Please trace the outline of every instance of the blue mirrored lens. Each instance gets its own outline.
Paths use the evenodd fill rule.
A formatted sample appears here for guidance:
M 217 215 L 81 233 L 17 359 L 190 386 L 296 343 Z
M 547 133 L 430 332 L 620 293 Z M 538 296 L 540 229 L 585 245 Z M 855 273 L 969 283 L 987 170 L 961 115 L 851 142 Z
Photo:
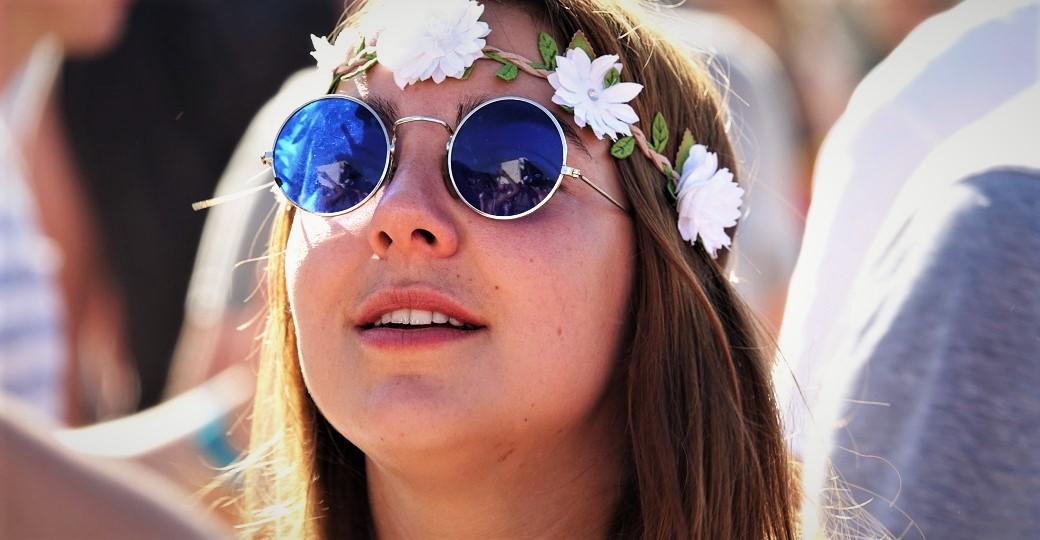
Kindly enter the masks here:
M 364 105 L 352 100 L 336 97 L 326 97 L 311 102 L 296 111 L 286 122 L 279 133 L 273 152 L 273 167 L 276 180 L 287 197 L 300 208 L 312 213 L 329 214 L 346 211 L 360 204 L 376 189 L 388 165 L 389 155 L 386 133 L 376 115 Z
M 456 133 L 451 152 L 450 171 L 461 196 L 472 206 L 484 213 L 496 216 L 516 216 L 532 210 L 552 194 L 560 177 L 564 160 L 564 144 L 559 129 L 547 112 L 532 103 L 513 99 L 491 102 L 481 107 L 465 120 Z

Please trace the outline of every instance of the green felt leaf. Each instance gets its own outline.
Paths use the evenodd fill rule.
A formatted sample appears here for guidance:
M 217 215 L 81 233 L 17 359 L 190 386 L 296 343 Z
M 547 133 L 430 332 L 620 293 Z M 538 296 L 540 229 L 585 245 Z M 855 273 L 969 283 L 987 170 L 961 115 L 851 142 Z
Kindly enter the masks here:
M 517 78 L 519 70 L 518 71 L 518 66 L 512 63 L 505 64 L 496 71 L 496 76 L 506 81 L 511 81 Z
M 595 59 L 595 56 L 591 46 L 588 42 L 587 38 L 583 32 L 580 30 L 574 34 L 567 48 L 572 49 L 580 48 L 587 54 L 590 59 Z
M 365 48 L 366 44 L 366 40 L 364 35 L 360 35 L 359 38 L 359 42 L 356 47 L 355 52 L 355 54 L 360 53 Z
M 678 195 L 674 179 L 668 179 L 666 186 L 667 192 L 669 196 L 672 201 L 677 201 Z
M 689 129 L 686 129 L 681 140 L 678 151 L 675 166 L 676 170 L 681 171 L 685 162 L 689 156 L 690 150 L 694 144 L 694 140 L 692 134 Z
M 671 201 L 675 202 L 678 198 L 677 187 L 675 183 L 674 172 L 672 168 L 666 163 L 664 166 L 664 173 L 667 179 L 666 184 L 666 191 Z
M 656 152 L 663 153 L 667 144 L 669 137 L 668 127 L 662 114 L 659 111 L 655 116 L 652 125 L 652 146 Z
M 610 150 L 611 155 L 616 158 L 621 159 L 629 157 L 633 152 L 635 148 L 636 142 L 634 138 L 630 136 L 626 136 L 617 140 L 612 146 Z
M 612 86 L 620 81 L 620 73 L 617 69 L 612 67 L 604 76 L 604 80 L 603 80 L 605 88 Z
M 467 80 L 470 76 L 475 66 L 475 62 L 474 64 L 472 64 L 467 68 L 465 70 L 461 78 L 461 80 Z
M 556 57 L 559 53 L 559 48 L 555 40 L 548 34 L 544 32 L 540 32 L 538 36 L 538 46 L 542 59 L 544 65 L 550 70 L 556 70 Z
M 565 111 L 572 114 L 574 113 L 574 108 L 569 106 L 564 105 L 560 105 L 561 108 Z

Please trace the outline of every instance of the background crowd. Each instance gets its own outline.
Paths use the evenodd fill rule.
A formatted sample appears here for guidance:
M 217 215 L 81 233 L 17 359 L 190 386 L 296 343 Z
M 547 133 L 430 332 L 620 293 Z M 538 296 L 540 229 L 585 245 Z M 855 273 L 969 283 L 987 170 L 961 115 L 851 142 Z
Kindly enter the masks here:
M 1030 538 L 1040 535 L 1040 430 L 1040 151 L 1040 2 L 1023 0 L 702 0 L 658 8 L 661 27 L 707 64 L 725 98 L 749 196 L 731 261 L 733 280 L 779 348 L 775 380 L 793 451 L 802 462 L 806 530 L 822 522 L 855 538 L 857 523 L 875 521 L 902 538 Z M 0 415 L 17 419 L 0 433 L 0 452 L 16 460 L 22 429 L 55 445 L 54 452 L 120 462 L 153 484 L 160 500 L 186 493 L 212 507 L 215 518 L 233 521 L 233 478 L 214 481 L 245 445 L 257 335 L 263 315 L 262 280 L 266 225 L 275 202 L 265 193 L 194 213 L 190 203 L 265 183 L 257 157 L 269 146 L 284 114 L 323 89 L 313 69 L 308 34 L 327 35 L 342 11 L 343 0 L 0 0 L 0 390 L 19 402 L 0 401 Z M 1 481 L 0 532 L 32 518 Z

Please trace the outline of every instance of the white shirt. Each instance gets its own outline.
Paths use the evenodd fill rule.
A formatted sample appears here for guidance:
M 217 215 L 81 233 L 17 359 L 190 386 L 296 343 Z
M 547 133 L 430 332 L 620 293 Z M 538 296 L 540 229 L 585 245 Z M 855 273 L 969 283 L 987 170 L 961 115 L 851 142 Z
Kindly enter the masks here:
M 58 256 L 51 242 L 39 229 L 35 205 L 27 182 L 25 162 L 19 142 L 34 131 L 61 59 L 60 49 L 53 40 L 44 40 L 35 47 L 27 63 L 0 95 L 0 229 L 0 390 L 20 398 L 56 420 L 61 416 L 61 401 L 66 355 L 63 327 L 64 314 L 57 280 Z
M 966 127 L 978 121 L 1036 83 L 1040 69 L 1040 11 L 1037 0 L 969 0 L 920 24 L 856 89 L 847 108 L 823 143 L 814 173 L 814 190 L 802 247 L 790 288 L 780 339 L 780 352 L 774 378 L 786 426 L 795 453 L 804 454 L 813 441 L 814 427 L 824 436 L 829 429 L 813 419 L 830 366 L 841 364 L 835 356 L 835 343 L 847 331 L 842 322 L 855 279 L 895 200 L 913 174 L 934 149 Z

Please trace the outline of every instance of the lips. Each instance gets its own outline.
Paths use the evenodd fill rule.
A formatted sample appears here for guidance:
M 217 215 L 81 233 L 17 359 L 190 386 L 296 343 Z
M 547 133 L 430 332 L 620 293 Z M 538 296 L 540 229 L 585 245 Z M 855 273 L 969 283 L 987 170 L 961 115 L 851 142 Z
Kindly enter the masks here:
M 452 296 L 432 288 L 412 286 L 404 288 L 388 288 L 379 290 L 363 300 L 356 310 L 355 326 L 361 345 L 372 349 L 396 352 L 428 350 L 461 342 L 483 334 L 487 327 L 487 322 Z
M 384 327 L 408 329 L 414 327 L 437 326 L 443 326 L 461 329 L 474 329 L 473 325 L 465 323 L 458 319 L 441 312 L 415 308 L 401 308 L 385 313 L 368 327 Z
M 369 296 L 358 306 L 355 327 L 364 335 L 378 335 L 404 337 L 403 334 L 432 334 L 443 336 L 448 336 L 473 332 L 485 329 L 487 325 L 484 321 L 452 296 L 433 289 L 422 287 L 411 287 L 407 288 L 389 288 L 380 290 Z

